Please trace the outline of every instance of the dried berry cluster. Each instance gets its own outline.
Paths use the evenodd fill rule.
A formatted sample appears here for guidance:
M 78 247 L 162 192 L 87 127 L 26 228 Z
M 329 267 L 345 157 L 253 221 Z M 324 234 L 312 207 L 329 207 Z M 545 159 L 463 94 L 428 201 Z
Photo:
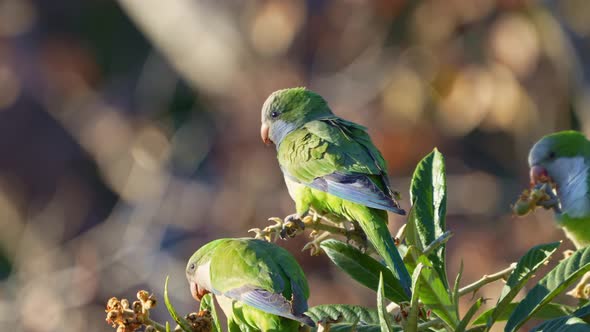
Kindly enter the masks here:
M 557 196 L 555 194 L 556 184 L 550 182 L 537 183 L 533 188 L 525 189 L 519 197 L 518 201 L 512 206 L 513 213 L 518 216 L 524 216 L 538 207 L 542 207 L 546 209 L 555 209 L 557 212 L 559 208 Z
M 188 314 L 185 318 L 191 327 L 194 332 L 208 332 L 213 330 L 213 319 L 210 311 L 206 310 L 202 310 L 197 313 L 192 313 Z
M 402 325 L 406 322 L 409 315 L 410 309 L 409 304 L 402 303 L 399 307 L 395 307 L 391 312 L 393 316 L 394 321 L 398 324 Z M 425 310 L 423 304 L 419 304 L 418 317 L 425 320 L 429 320 L 431 315 L 431 309 Z
M 149 318 L 149 310 L 156 306 L 156 299 L 154 295 L 142 290 L 137 293 L 138 300 L 133 302 L 131 305 L 127 299 L 118 299 L 114 297 L 108 300 L 106 308 L 107 315 L 106 319 L 107 323 L 112 325 L 119 332 L 134 332 L 139 330 L 143 327 L 143 331 L 147 332 L 166 331 L 165 326 Z M 209 332 L 213 330 L 213 318 L 211 312 L 206 310 L 202 310 L 197 313 L 190 313 L 185 318 L 187 325 L 183 330 L 194 332 Z M 182 330 L 178 326 L 175 331 Z
M 142 290 L 137 293 L 138 300 L 133 302 L 130 307 L 129 301 L 125 299 L 120 300 L 115 297 L 109 299 L 106 308 L 107 315 L 106 319 L 107 323 L 112 325 L 115 328 L 117 328 L 117 332 L 132 332 L 137 330 L 143 326 L 147 326 L 144 331 L 156 331 L 149 318 L 149 310 L 156 306 L 156 297 L 152 294 L 150 295 L 147 291 Z

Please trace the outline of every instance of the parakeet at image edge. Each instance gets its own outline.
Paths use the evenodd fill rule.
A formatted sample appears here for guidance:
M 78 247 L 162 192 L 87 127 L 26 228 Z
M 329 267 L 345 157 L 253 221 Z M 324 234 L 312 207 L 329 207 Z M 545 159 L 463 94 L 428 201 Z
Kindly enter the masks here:
M 277 150 L 277 156 L 289 193 L 296 205 L 296 218 L 302 218 L 313 208 L 317 213 L 351 221 L 358 222 L 364 233 L 409 295 L 411 280 L 387 227 L 388 218 L 387 210 L 402 215 L 406 212 L 399 207 L 389 183 L 384 159 L 369 137 L 365 127 L 343 119 L 333 114 L 326 101 L 319 95 L 304 88 L 291 88 L 276 91 L 269 96 L 262 106 L 261 129 L 261 138 L 266 143 L 274 143 Z
M 571 130 L 553 133 L 543 137 L 531 148 L 528 158 L 530 169 L 531 184 L 536 184 L 547 179 L 556 184 L 556 192 L 559 205 L 555 212 L 556 220 L 558 224 L 564 231 L 566 235 L 578 249 L 590 245 L 590 143 L 582 133 Z
M 227 238 L 215 240 L 206 244 L 194 253 L 187 263 L 186 274 L 193 297 L 199 301 L 207 293 L 213 294 L 227 318 L 229 331 L 298 331 L 302 323 L 314 327 L 314 322 L 304 314 L 308 308 L 309 287 L 303 272 L 294 257 L 286 250 L 272 243 L 250 238 L 241 238 L 235 239 Z

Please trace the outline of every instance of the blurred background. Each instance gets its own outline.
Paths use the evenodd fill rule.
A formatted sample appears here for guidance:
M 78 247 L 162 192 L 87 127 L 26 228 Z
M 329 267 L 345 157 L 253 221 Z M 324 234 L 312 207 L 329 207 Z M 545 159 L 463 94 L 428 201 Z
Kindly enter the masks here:
M 590 3 L 586 0 L 542 1 L 510 0 L 251 1 L 159 0 L 82 1 L 0 0 L 0 331 L 112 331 L 105 321 L 104 305 L 111 296 L 134 298 L 138 289 L 153 291 L 161 300 L 165 277 L 169 274 L 172 302 L 184 313 L 197 309 L 184 277 L 185 262 L 195 249 L 214 238 L 248 236 L 247 229 L 269 225 L 266 218 L 294 213 L 272 146 L 267 148 L 259 138 L 260 109 L 265 98 L 276 89 L 303 85 L 323 95 L 338 115 L 367 126 L 374 141 L 384 154 L 394 186 L 405 195 L 401 205 L 408 209 L 409 180 L 417 161 L 437 146 L 446 157 L 448 176 L 448 228 L 455 234 L 448 244 L 449 278 L 454 279 L 462 260 L 465 265 L 462 285 L 507 266 L 534 245 L 564 238 L 554 225 L 551 212 L 540 211 L 519 220 L 511 216 L 510 205 L 528 185 L 526 158 L 528 149 L 541 135 L 560 129 L 575 128 L 590 134 L 590 97 L 587 84 L 590 78 Z M 374 306 L 375 294 L 356 284 L 330 264 L 326 256 L 312 257 L 301 251 L 306 235 L 278 243 L 292 252 L 302 264 L 311 284 L 310 304 L 350 303 Z M 492 306 L 503 285 L 499 282 L 480 291 Z M 390 228 L 394 233 L 406 219 L 390 214 Z M 156 320 L 168 318 L 163 304 L 154 311 Z M 462 311 L 471 302 L 467 296 Z

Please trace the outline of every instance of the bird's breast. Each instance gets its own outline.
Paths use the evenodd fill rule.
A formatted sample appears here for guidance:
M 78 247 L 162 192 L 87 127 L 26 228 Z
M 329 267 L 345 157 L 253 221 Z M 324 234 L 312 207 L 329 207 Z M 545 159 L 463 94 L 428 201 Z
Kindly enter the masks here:
M 285 183 L 286 183 L 289 194 L 292 199 L 296 201 L 298 196 L 305 187 L 305 185 L 295 181 L 291 179 L 287 176 L 284 176 Z

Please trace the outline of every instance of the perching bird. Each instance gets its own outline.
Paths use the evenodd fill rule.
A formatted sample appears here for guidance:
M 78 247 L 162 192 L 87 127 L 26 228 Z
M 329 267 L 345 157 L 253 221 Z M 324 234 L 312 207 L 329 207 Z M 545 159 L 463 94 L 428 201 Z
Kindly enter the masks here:
M 228 320 L 228 328 L 229 332 L 240 331 L 298 331 L 301 323 L 313 326 L 313 321 L 303 313 L 308 309 L 309 286 L 301 268 L 290 253 L 277 245 L 261 240 L 246 238 L 231 239 L 227 238 L 212 241 L 203 246 L 192 255 L 187 264 L 186 273 L 192 296 L 199 301 L 207 293 L 214 294 Z
M 400 208 L 395 198 L 397 194 L 390 187 L 384 159 L 372 142 L 364 127 L 334 115 L 324 99 L 319 95 L 304 88 L 291 88 L 274 92 L 267 98 L 262 108 L 261 138 L 266 144 L 273 142 L 276 146 L 278 159 L 289 193 L 296 205 L 296 214 L 291 219 L 302 219 L 312 208 L 321 215 L 330 215 L 358 223 L 378 252 L 409 294 L 410 290 L 411 280 L 387 227 L 387 210 L 402 215 L 406 212 Z
M 535 184 L 547 177 L 556 184 L 556 189 L 559 206 L 555 213 L 558 224 L 562 227 L 566 235 L 578 249 L 590 245 L 590 143 L 582 133 L 575 131 L 562 131 L 542 137 L 531 149 L 528 159 L 530 170 L 531 183 Z

